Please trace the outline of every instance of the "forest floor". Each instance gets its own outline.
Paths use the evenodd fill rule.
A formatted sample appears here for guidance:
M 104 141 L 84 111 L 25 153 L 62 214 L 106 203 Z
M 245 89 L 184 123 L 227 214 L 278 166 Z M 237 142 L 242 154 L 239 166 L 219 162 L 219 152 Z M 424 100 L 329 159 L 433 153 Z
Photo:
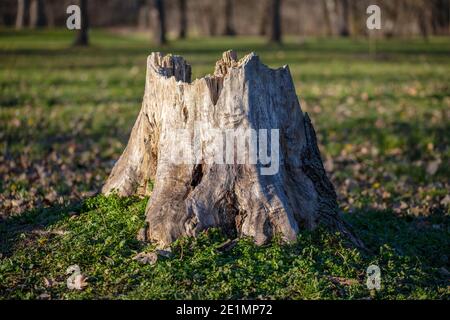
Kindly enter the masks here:
M 197 239 L 181 239 L 174 244 L 171 257 L 160 257 L 154 265 L 140 263 L 133 258 L 136 254 L 153 248 L 136 240 L 136 232 L 143 224 L 146 199 L 103 197 L 96 194 L 122 151 L 141 104 L 144 87 L 146 56 L 156 50 L 142 34 L 119 35 L 95 30 L 91 34 L 92 46 L 88 48 L 70 48 L 74 33 L 64 30 L 19 32 L 0 29 L 0 299 L 17 298 L 63 299 L 82 298 L 214 299 L 219 298 L 334 299 L 450 299 L 450 221 L 449 217 L 450 137 L 450 38 L 381 40 L 371 43 L 364 39 L 307 39 L 287 38 L 284 46 L 267 46 L 264 39 L 251 37 L 227 38 L 198 38 L 172 42 L 160 50 L 183 55 L 193 65 L 193 78 L 213 72 L 215 62 L 226 49 L 235 48 L 240 56 L 254 50 L 271 68 L 289 64 L 303 110 L 309 113 L 316 129 L 325 166 L 335 186 L 344 216 L 370 249 L 370 253 L 358 252 L 338 236 L 320 230 L 301 233 L 296 243 L 285 245 L 276 240 L 266 246 L 256 247 L 247 239 L 241 239 L 231 251 L 222 252 L 219 247 L 226 240 L 216 229 L 205 232 Z M 88 278 L 84 290 L 68 290 L 66 269 L 76 263 Z M 381 268 L 381 291 L 367 290 L 366 269 L 372 263 Z

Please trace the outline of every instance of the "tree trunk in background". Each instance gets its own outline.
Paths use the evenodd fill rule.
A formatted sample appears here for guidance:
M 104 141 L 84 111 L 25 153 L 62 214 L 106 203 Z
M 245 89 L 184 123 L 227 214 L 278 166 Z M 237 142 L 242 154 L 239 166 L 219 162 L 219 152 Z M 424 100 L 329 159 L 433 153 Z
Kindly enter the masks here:
M 323 18 L 325 22 L 326 31 L 326 35 L 328 36 L 332 36 L 333 34 L 333 27 L 331 21 L 331 16 L 330 12 L 328 8 L 327 1 L 329 0 L 322 0 L 322 2 Z
M 47 0 L 47 2 L 45 8 L 46 15 L 47 19 L 47 25 L 49 28 L 53 28 L 56 26 L 55 19 L 55 1 L 58 1 L 56 0 Z
M 225 0 L 225 25 L 223 34 L 227 36 L 232 36 L 236 35 L 236 32 L 233 25 L 233 5 L 232 0 Z
M 124 152 L 116 163 L 102 190 L 105 195 L 116 191 L 119 196 L 150 195 L 146 210 L 146 227 L 138 233 L 140 239 L 154 242 L 160 247 L 166 247 L 178 238 L 184 236 L 197 236 L 200 232 L 209 228 L 220 228 L 230 237 L 250 236 L 259 244 L 264 244 L 275 235 L 280 235 L 285 241 L 294 241 L 301 229 L 313 229 L 321 224 L 333 231 L 339 231 L 357 245 L 364 247 L 340 216 L 336 194 L 323 166 L 313 127 L 308 115 L 302 113 L 288 66 L 272 70 L 261 63 L 258 57 L 252 53 L 239 60 L 233 51 L 227 51 L 216 64 L 214 75 L 204 77 L 191 83 L 191 68 L 182 57 L 152 53 L 147 60 L 147 74 L 143 103 Z M 250 144 L 249 135 L 244 134 L 252 128 L 259 137 L 259 161 L 250 161 L 248 156 L 251 152 L 249 147 L 237 154 L 224 156 L 223 149 L 235 150 L 235 137 L 227 139 L 228 132 L 239 133 L 236 137 L 247 137 L 247 146 L 255 144 L 257 136 Z M 181 147 L 194 143 L 200 151 L 196 161 L 173 161 L 176 155 L 185 154 Z M 267 149 L 271 149 L 269 163 L 263 166 L 263 158 L 267 156 Z M 270 137 L 261 138 L 261 130 L 271 132 Z M 272 168 L 275 160 L 280 166 L 269 173 L 264 171 Z M 154 180 L 154 189 L 150 192 L 147 185 Z M 279 138 L 274 143 L 274 136 L 278 137 L 271 129 L 278 130 Z M 183 128 L 183 138 L 176 133 Z M 245 160 L 236 160 L 243 155 Z
M 270 33 L 270 42 L 281 44 L 282 39 L 281 32 L 281 0 L 271 0 L 271 9 L 272 17 Z
M 44 0 L 32 0 L 31 4 L 30 5 L 30 27 L 33 28 L 39 27 L 43 27 L 46 25 L 45 4 Z
M 154 29 L 154 41 L 155 41 L 157 45 L 163 45 L 167 43 L 166 33 L 165 18 L 165 14 L 164 1 L 162 0 L 153 0 L 153 11 L 156 13 L 152 16 L 156 16 L 156 23 L 153 23 Z
M 87 0 L 79 0 L 79 4 L 81 13 L 81 28 L 77 33 L 76 40 L 75 38 L 74 45 L 77 46 L 87 46 L 89 43 L 89 39 L 88 35 L 89 27 L 88 13 Z
M 139 29 L 148 29 L 150 26 L 149 19 L 150 13 L 149 7 L 146 0 L 139 0 L 137 3 L 137 25 Z
M 17 13 L 15 25 L 16 29 L 21 29 L 27 24 L 29 16 L 29 0 L 18 0 L 17 3 Z
M 341 20 L 340 30 L 339 34 L 344 37 L 348 37 L 350 34 L 350 8 L 348 0 L 339 0 L 340 4 L 340 8 Z
M 258 33 L 260 36 L 266 36 L 267 34 L 267 27 L 269 23 L 270 19 L 270 2 L 269 2 L 266 0 L 262 0 L 260 1 L 264 3 L 260 6 L 262 7 L 262 12 L 260 18 L 259 28 Z
M 432 8 L 426 3 L 429 1 L 424 1 L 426 2 L 419 3 L 418 9 L 416 12 L 417 17 L 418 25 L 421 35 L 424 39 L 424 40 L 428 40 L 429 34 L 433 25 L 432 16 Z
M 218 28 L 217 24 L 216 13 L 214 9 L 214 6 L 209 2 L 204 6 L 205 20 L 207 25 L 208 35 L 211 36 L 216 36 L 218 33 Z
M 431 8 L 431 16 L 432 14 L 431 20 L 434 34 L 447 35 L 450 33 L 450 0 L 433 0 Z
M 187 32 L 187 15 L 186 0 L 178 0 L 179 13 L 180 17 L 179 24 L 179 33 L 178 37 L 181 39 L 182 39 L 186 38 Z

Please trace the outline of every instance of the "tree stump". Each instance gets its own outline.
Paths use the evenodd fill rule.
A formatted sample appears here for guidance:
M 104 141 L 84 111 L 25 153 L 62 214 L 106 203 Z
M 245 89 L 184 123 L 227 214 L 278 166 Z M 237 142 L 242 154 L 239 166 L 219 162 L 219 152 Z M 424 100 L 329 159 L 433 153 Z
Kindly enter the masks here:
M 151 195 L 146 210 L 146 228 L 140 232 L 145 240 L 155 242 L 163 248 L 181 236 L 196 236 L 200 231 L 214 227 L 220 228 L 230 236 L 250 236 L 259 244 L 263 244 L 277 234 L 287 241 L 295 240 L 302 227 L 310 230 L 321 224 L 348 237 L 356 246 L 363 246 L 340 217 L 335 191 L 325 172 L 317 144 L 316 137 L 310 118 L 301 110 L 288 66 L 272 69 L 262 64 L 254 52 L 238 60 L 235 52 L 227 51 L 217 63 L 213 74 L 191 82 L 191 67 L 181 56 L 153 53 L 148 57 L 145 90 L 142 106 L 125 150 L 115 165 L 102 190 L 104 194 L 117 193 L 121 196 Z M 190 142 L 197 146 L 190 161 L 181 163 L 174 160 L 174 155 L 179 154 Z M 229 148 L 224 156 L 219 152 L 225 142 L 243 139 L 247 148 L 243 155 L 238 153 L 235 145 Z M 255 154 L 250 144 L 257 140 L 260 149 L 258 161 L 250 161 Z M 150 192 L 148 183 L 154 181 L 154 189 Z M 262 133 L 272 132 L 270 139 Z M 254 133 L 260 134 L 259 140 L 254 138 Z M 229 140 L 229 132 L 234 133 Z M 180 138 L 181 130 L 185 135 Z

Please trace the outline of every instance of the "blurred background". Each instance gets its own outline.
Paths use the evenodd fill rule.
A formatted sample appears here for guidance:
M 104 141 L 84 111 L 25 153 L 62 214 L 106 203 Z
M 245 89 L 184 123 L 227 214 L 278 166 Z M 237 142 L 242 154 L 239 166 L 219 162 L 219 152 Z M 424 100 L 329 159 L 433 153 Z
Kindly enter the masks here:
M 241 56 L 254 50 L 269 67 L 289 64 L 303 110 L 309 113 L 316 128 L 326 168 L 336 187 L 343 212 L 359 212 L 367 210 L 389 211 L 395 214 L 418 217 L 417 226 L 433 225 L 426 220 L 430 215 L 449 213 L 449 169 L 450 43 L 450 0 L 391 0 L 387 1 L 345 0 L 300 1 L 290 0 L 131 0 L 127 1 L 113 0 L 1 0 L 0 5 L 0 219 L 51 206 L 61 206 L 93 195 L 98 191 L 124 147 L 140 106 L 144 89 L 146 57 L 154 50 L 181 54 L 193 65 L 193 79 L 213 72 L 215 62 L 224 50 L 235 49 Z M 66 9 L 72 3 L 81 7 L 82 30 L 68 30 Z M 373 3 L 381 8 L 381 30 L 368 30 L 366 9 Z
M 249 0 L 243 1 L 225 0 L 86 0 L 81 2 L 83 8 L 87 13 L 90 25 L 95 28 L 123 27 L 138 28 L 151 32 L 156 35 L 162 32 L 172 37 L 184 38 L 187 34 L 195 36 L 244 35 L 266 35 L 278 41 L 276 33 L 303 36 L 368 36 L 368 31 L 365 24 L 367 17 L 365 13 L 368 6 L 374 3 L 382 8 L 383 27 L 379 35 L 384 37 L 446 35 L 450 32 L 449 20 L 450 4 L 449 0 L 327 0 L 314 1 L 304 0 Z M 78 0 L 3 0 L 0 5 L 0 25 L 13 27 L 17 29 L 43 27 L 64 27 L 67 19 L 66 8 L 71 4 L 78 4 Z

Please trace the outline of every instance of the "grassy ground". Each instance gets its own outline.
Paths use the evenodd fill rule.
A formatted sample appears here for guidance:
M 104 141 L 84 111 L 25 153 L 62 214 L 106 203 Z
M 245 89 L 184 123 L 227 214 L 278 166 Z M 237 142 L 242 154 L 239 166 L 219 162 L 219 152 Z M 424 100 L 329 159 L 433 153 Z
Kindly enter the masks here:
M 141 34 L 114 35 L 104 31 L 93 31 L 91 48 L 81 49 L 69 48 L 74 34 L 67 31 L 16 32 L 0 30 L 0 298 L 345 298 L 419 298 L 448 299 L 450 295 L 450 262 L 449 182 L 450 38 L 433 38 L 426 42 L 419 40 L 384 40 L 370 45 L 366 40 L 317 39 L 300 40 L 291 37 L 283 47 L 270 47 L 260 38 L 236 38 L 195 39 L 173 42 L 164 51 L 182 54 L 192 63 L 194 78 L 212 72 L 214 63 L 225 49 L 234 48 L 241 54 L 256 50 L 265 63 L 273 67 L 289 64 L 304 111 L 310 114 L 316 128 L 326 167 L 336 188 L 344 215 L 372 252 L 362 253 L 347 246 L 340 237 L 321 231 L 301 234 L 297 243 L 287 246 L 275 242 L 258 249 L 245 239 L 227 253 L 216 249 L 225 239 L 213 229 L 196 240 L 183 238 L 173 246 L 173 258 L 162 258 L 154 265 L 142 265 L 133 259 L 137 252 L 153 250 L 134 238 L 144 219 L 145 200 L 93 197 L 121 152 L 140 106 L 144 83 L 145 57 L 154 49 Z M 88 286 L 82 291 L 69 291 L 65 283 L 65 269 L 76 263 L 88 277 Z M 365 286 L 365 270 L 372 263 L 379 265 L 382 273 L 382 291 L 370 292 Z

